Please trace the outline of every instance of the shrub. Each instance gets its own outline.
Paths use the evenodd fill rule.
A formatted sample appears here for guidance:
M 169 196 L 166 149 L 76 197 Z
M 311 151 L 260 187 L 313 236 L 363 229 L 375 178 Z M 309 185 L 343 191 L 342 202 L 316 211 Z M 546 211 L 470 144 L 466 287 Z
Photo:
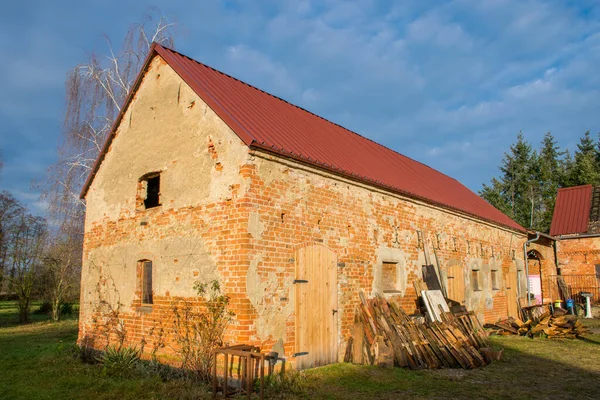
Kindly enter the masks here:
M 134 372 L 140 360 L 140 351 L 136 348 L 126 347 L 117 348 L 109 345 L 100 356 L 98 360 L 102 365 L 102 369 L 103 373 L 109 376 L 119 378 L 131 376 Z
M 69 303 L 65 303 L 61 306 L 61 310 L 60 314 L 63 315 L 73 315 L 74 311 L 74 309 L 73 304 Z
M 175 318 L 173 331 L 177 344 L 177 351 L 181 358 L 182 368 L 193 371 L 198 378 L 207 381 L 211 379 L 212 366 L 214 361 L 213 351 L 222 345 L 224 333 L 227 327 L 231 322 L 234 314 L 228 308 L 230 298 L 222 294 L 218 281 L 214 281 L 209 284 L 197 282 L 194 287 L 201 298 L 202 302 L 199 306 L 195 306 L 185 300 L 175 301 L 172 307 Z
M 46 301 L 47 302 L 43 302 L 38 309 L 34 311 L 34 314 L 44 314 L 48 315 L 52 311 L 52 307 L 51 303 Z

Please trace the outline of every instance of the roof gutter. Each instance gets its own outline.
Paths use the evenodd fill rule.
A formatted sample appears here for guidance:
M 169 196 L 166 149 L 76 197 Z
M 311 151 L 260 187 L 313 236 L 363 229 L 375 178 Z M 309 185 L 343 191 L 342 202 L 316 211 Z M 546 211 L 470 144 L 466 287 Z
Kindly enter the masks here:
M 530 287 L 529 270 L 528 263 L 527 248 L 530 244 L 531 243 L 536 242 L 540 237 L 540 232 L 536 232 L 536 237 L 527 241 L 523 244 L 524 257 L 525 261 L 525 271 L 527 279 L 527 285 L 526 283 L 527 292 L 527 303 L 529 307 L 531 305 L 530 292 Z
M 595 233 L 597 234 L 582 234 L 574 236 L 560 236 L 556 237 L 556 240 L 566 240 L 570 239 L 589 238 L 600 237 L 600 233 Z

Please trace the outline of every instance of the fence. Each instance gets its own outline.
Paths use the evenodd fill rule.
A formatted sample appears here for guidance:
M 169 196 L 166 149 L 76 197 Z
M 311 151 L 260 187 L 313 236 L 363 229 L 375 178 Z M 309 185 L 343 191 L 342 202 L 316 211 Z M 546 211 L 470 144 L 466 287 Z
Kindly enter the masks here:
M 569 297 L 580 303 L 584 303 L 585 299 L 579 294 L 582 292 L 588 292 L 592 294 L 592 299 L 590 300 L 594 303 L 600 303 L 600 276 L 593 274 L 581 274 L 577 275 L 552 275 L 548 277 L 548 294 L 543 296 L 555 299 L 565 299 L 565 297 Z

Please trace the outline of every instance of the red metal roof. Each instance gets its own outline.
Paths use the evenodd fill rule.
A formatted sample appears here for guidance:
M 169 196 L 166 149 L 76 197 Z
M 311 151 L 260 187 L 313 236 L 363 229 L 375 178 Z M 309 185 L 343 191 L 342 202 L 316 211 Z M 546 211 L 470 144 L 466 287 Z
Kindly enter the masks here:
M 570 234 L 581 234 L 587 232 L 592 198 L 592 193 L 593 189 L 592 185 L 585 185 L 567 188 L 562 188 L 558 190 L 554 212 L 550 231 L 550 235 L 554 236 Z
M 453 178 L 407 157 L 314 114 L 165 47 L 155 44 L 146 62 L 146 66 L 155 54 L 160 55 L 174 70 L 250 148 L 260 149 L 316 166 L 365 183 L 390 190 L 403 195 L 471 215 L 481 219 L 523 232 L 526 230 Z M 101 161 L 101 155 L 82 192 L 83 197 Z M 106 152 L 114 134 L 114 128 L 105 145 Z

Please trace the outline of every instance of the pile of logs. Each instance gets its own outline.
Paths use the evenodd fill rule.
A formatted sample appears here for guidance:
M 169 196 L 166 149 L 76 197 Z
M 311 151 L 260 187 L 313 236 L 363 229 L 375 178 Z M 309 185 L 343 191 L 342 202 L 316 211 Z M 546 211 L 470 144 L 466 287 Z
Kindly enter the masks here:
M 589 332 L 577 318 L 575 315 L 568 315 L 564 309 L 556 308 L 553 314 L 547 311 L 535 318 L 529 319 L 525 322 L 512 318 L 497 322 L 489 327 L 493 333 L 501 335 L 516 335 L 527 336 L 532 338 L 536 336 L 544 336 L 550 338 L 568 338 L 570 339 L 577 338 L 584 334 Z
M 361 302 L 356 310 L 352 349 L 346 352 L 346 361 L 389 367 L 393 366 L 406 367 L 413 369 L 436 368 L 452 368 L 461 367 L 466 369 L 479 367 L 488 364 L 494 356 L 487 343 L 487 335 L 474 313 L 470 312 L 455 315 L 441 311 L 441 321 L 428 321 L 424 318 L 411 319 L 403 310 L 394 303 L 379 297 L 367 300 L 362 292 L 360 294 Z

